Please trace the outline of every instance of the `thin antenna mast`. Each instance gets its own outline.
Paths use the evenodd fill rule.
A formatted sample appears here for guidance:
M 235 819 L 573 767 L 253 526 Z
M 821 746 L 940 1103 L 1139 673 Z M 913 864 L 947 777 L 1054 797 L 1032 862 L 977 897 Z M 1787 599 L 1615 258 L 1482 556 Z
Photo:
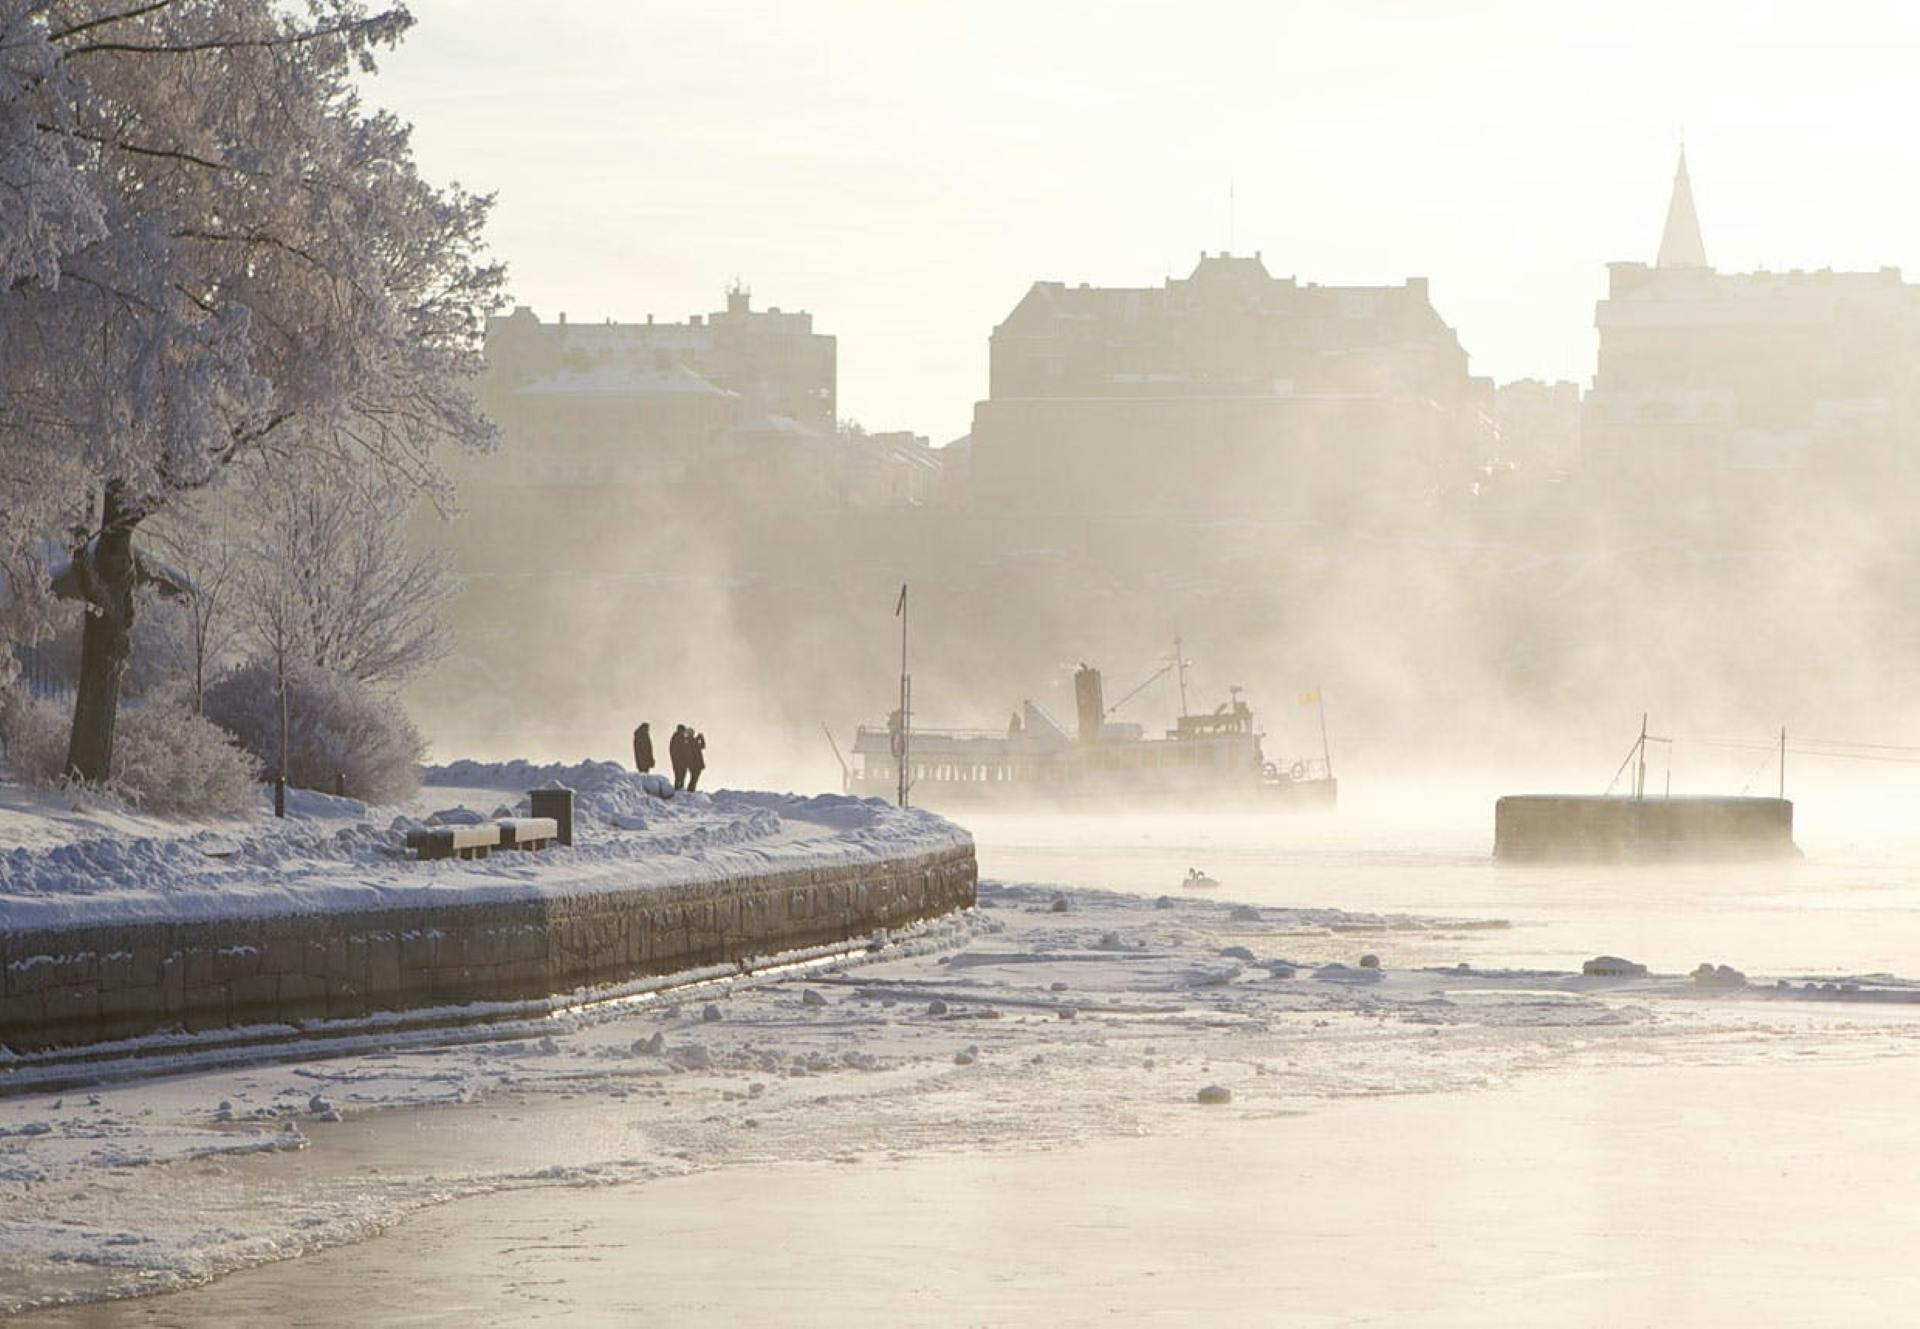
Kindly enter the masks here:
M 1327 778 L 1332 779 L 1330 752 L 1330 747 L 1328 742 L 1323 689 L 1317 684 L 1315 690 L 1315 697 L 1318 708 L 1323 747 L 1323 764 Z
M 821 727 L 830 745 L 834 756 L 842 771 L 843 785 L 843 790 L 848 793 L 853 793 L 851 770 L 844 758 L 830 729 L 826 723 L 822 722 Z

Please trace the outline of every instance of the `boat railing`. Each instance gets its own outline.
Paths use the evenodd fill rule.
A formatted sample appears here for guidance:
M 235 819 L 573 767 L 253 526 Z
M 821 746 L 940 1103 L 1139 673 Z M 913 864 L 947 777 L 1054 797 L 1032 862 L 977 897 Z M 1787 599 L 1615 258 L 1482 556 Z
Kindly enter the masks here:
M 1010 737 L 1019 737 L 1018 733 L 1010 735 L 1006 729 L 981 728 L 977 729 L 951 728 L 935 728 L 915 725 L 911 732 L 913 738 L 939 739 L 944 738 L 975 740 L 991 739 L 1004 741 Z M 872 736 L 887 737 L 892 731 L 886 727 L 868 726 L 859 726 L 855 737 Z
M 1275 783 L 1298 783 L 1331 779 L 1330 763 L 1323 758 L 1297 758 L 1266 762 L 1262 778 Z

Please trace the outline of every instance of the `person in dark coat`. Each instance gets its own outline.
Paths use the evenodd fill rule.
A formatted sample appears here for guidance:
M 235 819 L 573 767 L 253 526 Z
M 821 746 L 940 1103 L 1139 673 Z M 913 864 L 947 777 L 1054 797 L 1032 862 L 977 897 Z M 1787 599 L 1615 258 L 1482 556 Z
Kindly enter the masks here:
M 641 722 L 633 733 L 634 760 L 637 771 L 644 774 L 652 772 L 655 760 L 648 722 Z
M 669 743 L 669 754 L 675 789 L 680 790 L 684 788 L 687 774 L 687 737 L 689 732 L 685 725 L 677 725 Z
M 686 760 L 688 775 L 687 791 L 696 791 L 700 776 L 704 770 L 706 741 L 704 734 L 689 731 L 686 741 Z

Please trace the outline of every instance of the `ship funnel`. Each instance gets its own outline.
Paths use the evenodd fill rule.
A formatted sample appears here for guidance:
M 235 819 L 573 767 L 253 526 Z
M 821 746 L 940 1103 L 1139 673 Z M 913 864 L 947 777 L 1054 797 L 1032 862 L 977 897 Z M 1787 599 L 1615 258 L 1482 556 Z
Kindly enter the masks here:
M 1086 744 L 1097 741 L 1103 729 L 1105 713 L 1102 677 L 1098 669 L 1082 664 L 1076 672 L 1074 678 L 1077 708 L 1079 742 Z

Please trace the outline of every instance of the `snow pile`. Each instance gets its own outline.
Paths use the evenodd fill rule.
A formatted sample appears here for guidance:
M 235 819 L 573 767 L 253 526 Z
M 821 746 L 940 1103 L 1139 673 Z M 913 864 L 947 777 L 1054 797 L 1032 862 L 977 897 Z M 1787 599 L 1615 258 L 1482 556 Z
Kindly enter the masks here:
M 574 764 L 535 764 L 520 760 L 504 763 L 486 763 L 465 760 L 428 768 L 422 773 L 423 796 L 432 800 L 434 787 L 533 789 L 565 787 L 575 791 L 575 828 L 588 830 L 643 829 L 653 817 L 667 815 L 661 804 L 678 799 L 684 806 L 709 807 L 710 796 L 673 791 L 671 780 L 656 773 L 638 774 L 614 762 L 591 761 Z M 524 815 L 528 804 L 524 796 L 513 806 L 517 815 Z

